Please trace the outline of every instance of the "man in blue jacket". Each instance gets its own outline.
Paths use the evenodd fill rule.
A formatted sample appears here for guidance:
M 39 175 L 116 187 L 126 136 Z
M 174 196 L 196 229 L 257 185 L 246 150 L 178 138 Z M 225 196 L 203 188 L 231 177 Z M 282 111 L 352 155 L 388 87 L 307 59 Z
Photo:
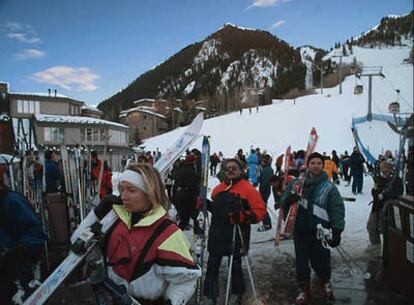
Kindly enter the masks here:
M 12 299 L 13 295 L 17 292 L 15 281 L 19 280 L 21 285 L 26 288 L 29 281 L 33 279 L 33 266 L 39 258 L 41 249 L 46 237 L 39 221 L 35 216 L 27 199 L 21 195 L 8 189 L 4 184 L 2 179 L 3 175 L 0 175 L 0 304 L 5 305 L 13 304 Z
M 58 192 L 61 178 L 58 164 L 55 159 L 56 159 L 56 156 L 54 152 L 49 150 L 45 152 L 45 165 L 46 187 L 46 192 L 49 193 L 53 193 Z
M 337 247 L 340 243 L 341 237 L 341 233 L 344 229 L 345 223 L 344 219 L 345 213 L 344 202 L 338 190 L 334 184 L 328 180 L 327 174 L 323 171 L 324 161 L 324 157 L 320 154 L 316 152 L 310 155 L 307 161 L 308 170 L 305 176 L 304 180 L 296 179 L 291 182 L 281 197 L 281 205 L 286 212 L 292 203 L 297 202 L 298 204 L 297 216 L 294 228 L 294 240 L 296 259 L 296 275 L 299 286 L 299 293 L 294 304 L 301 305 L 308 304 L 310 295 L 310 288 L 309 283 L 311 270 L 309 264 L 312 266 L 320 280 L 322 291 L 326 299 L 329 301 L 333 300 L 333 295 L 332 288 L 330 284 L 331 271 L 330 264 L 330 250 L 323 247 L 321 240 L 317 239 L 317 225 L 320 224 L 324 227 L 332 230 L 332 238 L 327 243 L 332 247 Z M 301 197 L 299 194 L 302 187 Z

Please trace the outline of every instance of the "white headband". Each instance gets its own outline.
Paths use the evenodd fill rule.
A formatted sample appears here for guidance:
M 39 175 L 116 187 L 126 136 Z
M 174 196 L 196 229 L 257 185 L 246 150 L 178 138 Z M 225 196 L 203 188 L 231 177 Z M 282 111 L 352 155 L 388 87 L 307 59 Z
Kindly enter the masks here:
M 142 190 L 143 192 L 148 193 L 148 191 L 144 180 L 142 175 L 132 170 L 125 170 L 122 174 L 120 178 L 120 181 L 128 182 L 132 184 L 134 186 Z

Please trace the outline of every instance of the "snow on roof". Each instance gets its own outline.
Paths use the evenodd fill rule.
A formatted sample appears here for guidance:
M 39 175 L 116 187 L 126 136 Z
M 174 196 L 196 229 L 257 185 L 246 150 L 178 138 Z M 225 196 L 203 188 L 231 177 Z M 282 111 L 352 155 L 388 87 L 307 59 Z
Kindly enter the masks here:
M 95 118 L 80 116 L 71 116 L 53 115 L 35 114 L 35 117 L 36 121 L 40 122 L 49 123 L 57 123 L 74 124 L 97 125 L 107 125 L 125 128 L 128 128 L 128 126 L 121 124 L 105 120 Z
M 142 98 L 144 99 L 140 99 L 133 102 L 133 104 L 137 104 L 145 102 L 166 102 L 166 100 L 164 99 L 160 99 L 146 98 Z
M 18 95 L 29 95 L 33 96 L 50 97 L 68 98 L 70 98 L 70 97 L 60 94 L 59 93 L 55 96 L 54 92 L 48 93 L 30 92 L 18 92 L 10 91 L 9 94 Z
M 128 115 L 129 113 L 134 112 L 148 113 L 149 114 L 154 115 L 161 118 L 166 118 L 165 116 L 155 111 L 157 110 L 153 107 L 145 106 L 139 106 L 137 107 L 131 108 L 120 112 L 120 116 L 119 117 Z
M 87 110 L 100 113 L 104 113 L 103 112 L 95 107 L 93 107 L 84 105 L 80 108 L 83 110 Z

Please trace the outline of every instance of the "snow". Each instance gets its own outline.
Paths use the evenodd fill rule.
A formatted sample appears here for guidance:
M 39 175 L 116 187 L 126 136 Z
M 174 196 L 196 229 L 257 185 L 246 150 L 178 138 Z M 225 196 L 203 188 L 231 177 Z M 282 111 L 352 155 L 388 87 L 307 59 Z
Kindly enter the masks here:
M 209 60 L 209 58 L 220 55 L 217 48 L 220 44 L 221 46 L 221 41 L 217 39 L 209 39 L 203 43 L 197 55 L 194 59 L 194 63 L 197 65 L 200 65 Z
M 78 124 L 101 125 L 107 125 L 120 127 L 124 128 L 128 128 L 128 126 L 122 124 L 116 123 L 109 121 L 104 120 L 95 118 L 79 116 L 71 116 L 55 115 L 35 114 L 35 118 L 37 122 L 56 123 Z
M 309 89 L 313 87 L 313 74 L 312 70 L 313 66 L 313 62 L 315 58 L 316 54 L 316 51 L 312 48 L 308 46 L 305 46 L 300 48 L 300 52 L 302 60 L 302 61 L 306 66 L 305 87 L 307 89 Z
M 189 83 L 184 90 L 184 94 L 188 95 L 189 94 L 192 92 L 195 86 L 196 82 L 194 81 L 193 81 Z
M 270 59 L 266 57 L 260 56 L 256 54 L 255 50 L 252 49 L 244 53 L 240 61 L 235 61 L 229 64 L 226 70 L 223 74 L 221 80 L 221 84 L 218 89 L 218 90 L 222 92 L 230 86 L 232 85 L 230 81 L 237 83 L 246 83 L 246 79 L 249 75 L 253 77 L 252 83 L 248 85 L 257 88 L 262 88 L 266 85 L 272 87 L 274 82 L 273 78 L 277 73 L 277 65 L 274 65 Z M 247 70 L 239 70 L 240 65 L 247 68 Z M 253 63 L 249 66 L 248 64 L 249 62 Z
M 226 23 L 225 23 L 223 27 L 221 27 L 216 31 L 219 31 L 223 29 L 223 28 L 227 26 L 234 27 L 241 30 L 256 31 L 258 31 L 258 29 L 253 28 L 249 28 L 238 26 L 232 23 L 228 22 Z
M 30 92 L 17 92 L 9 91 L 8 93 L 12 95 L 26 95 L 33 96 L 50 97 L 68 98 L 73 99 L 69 97 L 62 94 L 57 93 L 56 95 L 56 97 L 54 92 L 48 93 Z
M 155 107 L 147 106 L 140 106 L 132 108 L 131 108 L 127 110 L 121 111 L 119 117 L 123 116 L 127 116 L 129 113 L 134 112 L 139 112 L 146 113 L 152 115 L 165 119 L 166 118 L 165 116 L 161 114 L 156 112 L 156 108 Z
M 193 72 L 191 68 L 188 69 L 184 71 L 184 75 L 187 77 L 191 76 Z

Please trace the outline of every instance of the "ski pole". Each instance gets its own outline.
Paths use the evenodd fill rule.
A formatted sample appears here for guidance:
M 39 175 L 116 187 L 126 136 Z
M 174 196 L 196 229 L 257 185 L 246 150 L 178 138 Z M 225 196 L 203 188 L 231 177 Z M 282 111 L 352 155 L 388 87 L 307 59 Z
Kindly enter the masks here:
M 256 305 L 259 305 L 258 299 L 255 286 L 254 281 L 251 270 L 246 249 L 244 246 L 243 236 L 242 235 L 241 230 L 239 225 L 237 225 L 237 229 L 239 234 L 239 237 L 241 241 L 241 245 L 243 250 L 247 268 L 252 288 L 253 293 L 255 300 Z
M 229 295 L 230 291 L 230 287 L 232 274 L 232 268 L 234 256 L 235 246 L 236 229 L 236 225 L 234 225 L 233 230 L 233 234 L 232 241 L 233 245 L 232 254 L 230 255 L 229 264 L 228 274 L 226 290 L 225 303 L 225 305 L 228 305 Z

